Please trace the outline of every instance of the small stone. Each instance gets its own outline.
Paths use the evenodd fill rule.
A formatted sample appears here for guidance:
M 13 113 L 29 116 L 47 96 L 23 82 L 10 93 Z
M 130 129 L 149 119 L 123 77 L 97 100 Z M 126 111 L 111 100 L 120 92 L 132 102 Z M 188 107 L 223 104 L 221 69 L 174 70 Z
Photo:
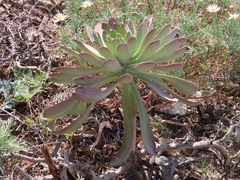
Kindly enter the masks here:
M 210 114 L 204 113 L 202 116 L 203 119 L 205 120 L 209 119 L 210 116 L 208 115 Z

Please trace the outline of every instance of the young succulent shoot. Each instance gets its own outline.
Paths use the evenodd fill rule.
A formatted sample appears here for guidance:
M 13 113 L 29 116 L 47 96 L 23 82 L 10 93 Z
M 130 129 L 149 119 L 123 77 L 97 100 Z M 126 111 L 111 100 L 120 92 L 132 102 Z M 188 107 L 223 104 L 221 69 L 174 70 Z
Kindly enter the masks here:
M 137 29 L 130 18 L 126 24 L 120 24 L 115 18 L 110 18 L 108 23 L 101 23 L 96 25 L 94 29 L 90 27 L 86 27 L 87 34 L 91 42 L 91 46 L 77 40 L 73 40 L 78 46 L 81 51 L 79 52 L 67 47 L 61 47 L 73 56 L 86 62 L 89 66 L 87 67 L 63 67 L 55 68 L 50 77 L 53 82 L 60 83 L 74 83 L 79 85 L 70 98 L 45 110 L 43 116 L 50 119 L 49 123 L 49 127 L 52 133 L 58 135 L 76 131 L 81 125 L 89 114 L 95 103 L 102 100 L 112 93 L 117 86 L 121 89 L 122 97 L 121 103 L 123 111 L 124 139 L 118 154 L 114 158 L 111 162 L 111 166 L 119 166 L 126 161 L 128 157 L 135 147 L 136 130 L 135 123 L 137 114 L 140 120 L 141 132 L 143 142 L 146 149 L 151 155 L 156 155 L 155 148 L 155 144 L 147 112 L 142 101 L 140 93 L 134 79 L 138 79 L 145 83 L 156 93 L 163 99 L 172 102 L 176 102 L 179 100 L 188 105 L 197 105 L 201 103 L 196 99 L 188 99 L 176 93 L 168 86 L 167 82 L 182 94 L 187 96 L 196 92 L 198 88 L 197 85 L 186 80 L 170 75 L 170 72 L 184 67 L 184 62 L 173 63 L 173 61 L 182 56 L 189 48 L 185 43 L 187 38 L 181 37 L 176 37 L 178 30 L 177 28 L 172 28 L 171 24 L 164 25 L 161 30 L 157 32 L 153 27 L 153 18 L 148 19 L 145 17 Z M 56 118 L 61 118 L 67 115 L 76 115 L 81 114 L 73 122 L 62 129 L 58 129 L 55 125 Z

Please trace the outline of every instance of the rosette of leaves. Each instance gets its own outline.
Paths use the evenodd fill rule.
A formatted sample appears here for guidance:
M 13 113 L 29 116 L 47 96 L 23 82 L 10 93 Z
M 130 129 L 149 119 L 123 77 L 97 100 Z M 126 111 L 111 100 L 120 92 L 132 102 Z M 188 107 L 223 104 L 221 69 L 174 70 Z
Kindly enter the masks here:
M 146 149 L 150 154 L 155 155 L 155 144 L 148 116 L 140 95 L 138 88 L 135 82 L 138 79 L 145 83 L 162 98 L 168 101 L 175 102 L 179 100 L 189 105 L 196 105 L 200 103 L 197 100 L 185 98 L 172 90 L 169 86 L 169 84 L 184 95 L 192 95 L 198 88 L 198 86 L 183 79 L 170 75 L 169 72 L 184 67 L 184 62 L 170 63 L 184 54 L 190 48 L 185 45 L 186 38 L 182 37 L 177 37 L 178 28 L 171 28 L 171 24 L 166 24 L 159 32 L 154 28 L 152 18 L 148 19 L 145 17 L 137 29 L 130 18 L 126 24 L 120 24 L 115 18 L 110 18 L 107 23 L 100 23 L 96 25 L 94 29 L 90 27 L 86 27 L 87 34 L 91 42 L 91 45 L 83 43 L 77 40 L 72 40 L 79 46 L 80 52 L 67 47 L 61 47 L 79 60 L 86 62 L 87 67 L 57 67 L 50 76 L 52 81 L 58 83 L 68 83 L 72 82 L 79 85 L 72 94 L 70 98 L 45 110 L 44 117 L 52 119 L 49 122 L 49 126 L 53 134 L 59 135 L 73 132 L 79 128 L 89 114 L 95 103 L 107 97 L 118 86 L 121 90 L 122 96 L 121 100 L 124 130 L 124 136 L 122 145 L 117 155 L 112 161 L 112 166 L 119 166 L 126 160 L 135 146 L 136 129 L 135 125 L 135 121 L 137 114 L 139 117 L 143 142 Z M 61 129 L 55 128 L 55 119 L 70 115 L 75 115 L 80 114 L 80 116 L 74 120 L 68 125 Z

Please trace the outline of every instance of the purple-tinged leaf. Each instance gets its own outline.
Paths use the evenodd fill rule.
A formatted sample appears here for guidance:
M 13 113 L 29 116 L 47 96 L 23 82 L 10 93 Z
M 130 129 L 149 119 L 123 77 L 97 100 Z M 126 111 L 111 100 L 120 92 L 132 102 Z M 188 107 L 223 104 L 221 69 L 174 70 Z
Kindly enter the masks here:
M 126 64 L 131 58 L 131 54 L 129 50 L 129 48 L 127 44 L 123 43 L 124 44 L 120 44 L 117 48 L 117 54 L 118 60 L 119 60 L 121 64 Z
M 155 83 L 151 81 L 151 75 L 150 78 L 144 73 L 138 73 L 135 71 L 131 71 L 131 74 L 137 78 L 141 80 L 147 84 L 160 96 L 166 100 L 173 102 L 177 102 L 178 101 L 177 99 L 170 96 L 170 92 L 169 94 L 164 91 L 163 88 L 162 88 L 157 84 L 155 84 Z M 157 83 L 161 82 L 162 85 L 163 81 L 160 79 L 158 79 Z M 170 87 L 169 90 L 171 91 Z M 149 75 L 148 73 L 147 75 Z
M 113 58 L 113 55 L 109 48 L 105 47 L 101 47 L 99 50 L 99 52 L 105 59 L 109 58 Z
M 185 95 L 189 95 L 193 94 L 198 90 L 198 86 L 195 84 L 186 80 L 173 76 L 164 74 L 154 74 L 156 73 L 152 74 L 152 75 L 162 79 L 166 80 L 177 89 L 183 94 Z
M 158 85 L 146 79 L 143 81 L 154 90 L 153 91 L 159 95 L 159 96 L 168 101 L 174 102 L 178 102 L 178 99 L 171 96 L 169 96 L 171 95 L 167 93 L 162 89 L 164 88 L 162 88 Z
M 186 104 L 186 105 L 193 106 L 199 105 L 202 104 L 201 100 L 199 99 L 193 99 L 185 98 L 177 94 L 172 91 L 171 92 L 172 96 L 177 98 L 178 99 L 182 102 Z
M 102 23 L 102 29 L 108 32 L 110 31 L 111 27 L 106 23 Z
M 118 78 L 118 82 L 122 84 L 123 84 L 126 83 L 124 84 L 129 83 L 133 81 L 133 77 L 131 75 L 127 74 L 124 74 Z
M 146 59 L 150 61 L 154 61 L 158 60 L 160 63 L 161 59 L 167 58 L 166 57 L 170 56 L 175 53 L 176 50 L 177 52 L 177 48 L 178 49 L 186 42 L 186 38 L 179 37 L 181 38 L 177 38 L 173 40 L 166 44 L 162 47 L 152 56 L 148 59 Z
M 95 48 L 98 52 L 99 50 L 102 46 L 99 42 L 95 41 L 93 41 L 92 44 L 94 48 Z
M 156 30 L 154 29 L 150 29 L 152 30 L 148 32 L 143 42 L 141 50 L 142 49 L 144 49 L 146 45 L 155 40 L 155 38 Z
M 95 26 L 94 31 L 100 35 L 100 37 L 103 32 L 102 24 L 100 23 L 99 23 Z
M 117 53 L 116 52 L 117 46 L 121 44 L 121 41 L 118 39 L 115 38 L 109 41 L 106 41 L 106 45 L 111 51 L 113 55 L 113 56 L 117 58 Z
M 51 81 L 58 83 L 63 83 L 72 82 L 73 78 L 75 78 L 81 76 L 85 76 L 94 74 L 98 73 L 101 69 L 102 68 L 85 68 L 67 67 L 59 67 L 54 69 L 55 72 L 51 74 L 50 75 Z
M 75 76 L 81 76 L 90 75 L 96 73 L 100 71 L 100 68 L 84 68 L 80 67 L 68 66 L 61 66 L 63 67 L 58 67 L 53 69 L 54 72 L 59 72 L 65 74 L 69 74 Z
M 146 149 L 150 154 L 155 156 L 156 154 L 155 149 L 156 151 L 156 147 L 152 131 L 149 120 L 147 113 L 142 101 L 140 93 L 137 88 L 135 84 L 132 81 L 130 84 L 132 89 L 137 103 L 140 120 L 141 132 L 142 137 L 143 141 L 143 143 Z
M 110 85 L 107 87 L 98 88 L 94 87 L 82 86 L 76 88 L 74 94 L 73 92 L 73 97 L 77 99 L 81 102 L 90 103 L 94 103 L 101 100 L 105 98 L 114 90 L 117 85 L 116 83 L 111 85 Z
M 132 35 L 132 36 L 136 36 L 136 31 L 135 26 L 131 18 L 128 19 L 128 24 L 127 28 L 128 28 Z
M 185 66 L 185 62 L 181 62 L 177 63 L 174 63 L 162 65 L 156 65 L 153 69 L 154 72 L 166 73 L 166 74 L 172 71 L 175 71 L 180 69 L 184 67 Z
M 127 33 L 126 29 L 124 28 L 126 27 L 119 24 L 115 24 L 114 27 L 115 30 L 123 36 Z
M 79 53 L 80 55 L 80 53 L 74 50 L 73 50 L 70 48 L 64 46 L 60 46 L 60 48 L 65 50 L 65 51 L 78 59 L 80 59 Z
M 176 37 L 177 33 L 179 30 L 180 29 L 176 28 L 172 30 L 167 34 L 167 36 L 161 40 L 161 45 L 163 45 L 169 42 L 170 41 L 171 41 Z
M 146 61 L 148 62 L 143 62 L 139 63 L 132 68 L 136 71 L 143 72 L 145 72 L 151 70 L 155 67 L 156 63 L 152 61 Z
M 130 55 L 133 56 L 136 52 L 138 47 L 137 46 L 137 41 L 135 37 L 131 37 L 128 41 L 127 43 L 129 47 Z
M 95 41 L 99 41 L 98 37 L 96 33 L 93 28 L 92 28 L 88 26 L 87 25 L 86 30 L 87 34 L 89 38 L 91 41 L 91 42 Z
M 96 41 L 100 44 L 102 45 L 100 46 L 105 46 L 106 34 L 107 34 L 105 30 L 102 28 L 102 24 L 100 23 L 98 23 L 95 27 L 94 29 L 98 37 L 98 41 Z M 101 47 L 97 46 L 98 47 L 97 50 Z
M 155 38 L 154 40 L 155 37 L 156 31 L 157 30 L 153 29 L 151 31 L 147 33 L 146 37 L 144 39 L 142 44 L 138 49 L 136 53 L 135 52 L 134 57 L 137 57 L 141 52 L 142 54 L 142 52 L 146 47 L 149 43 L 154 42 L 155 42 Z M 161 42 L 158 40 L 157 40 L 157 41 Z
M 96 49 L 89 45 L 84 43 L 82 43 L 79 41 L 74 39 L 73 41 L 78 45 L 81 50 L 82 51 L 83 51 L 92 55 L 99 59 L 103 59 L 103 58 Z
M 77 104 L 68 112 L 72 115 L 78 115 L 83 113 L 86 109 L 86 103 L 81 103 L 81 102 Z
M 76 111 L 72 109 L 79 104 L 84 104 L 79 102 L 79 101 L 72 97 L 69 98 L 51 107 L 46 109 L 43 114 L 43 117 L 50 118 L 59 118 L 64 117 L 71 114 L 72 115 L 74 114 L 75 116 Z M 79 109 L 78 111 L 78 115 L 79 114 L 85 109 Z
M 170 31 L 171 27 L 171 24 L 169 22 L 167 25 L 166 23 L 158 33 L 155 38 L 161 41 L 164 37 L 165 38 Z
M 140 47 L 141 47 L 144 40 L 146 36 L 147 32 L 147 18 L 145 17 L 142 22 L 139 26 L 136 37 L 137 41 L 137 46 Z
M 82 60 L 86 62 L 95 66 L 100 67 L 102 66 L 102 61 L 101 61 L 94 56 L 88 53 L 82 52 L 84 53 L 80 53 L 80 56 Z
M 55 125 L 55 120 L 53 120 L 49 121 L 48 126 L 52 131 L 51 132 L 52 134 L 57 135 L 61 135 L 71 133 L 77 130 L 78 130 L 79 127 L 84 123 L 90 112 L 94 106 L 94 104 L 90 104 L 84 112 L 84 113 L 79 116 L 79 117 L 72 121 L 70 125 L 67 125 L 67 126 L 63 128 L 58 130 L 57 128 L 52 129 Z
M 116 19 L 112 18 L 111 17 L 108 21 L 108 25 L 113 29 L 114 29 L 114 24 L 118 24 L 118 21 Z
M 166 85 L 162 79 L 157 76 L 153 75 L 154 74 L 144 73 L 137 72 L 139 73 L 137 73 L 133 71 L 128 71 L 129 73 L 130 74 L 146 82 L 148 82 L 150 80 L 155 82 L 159 85 L 170 94 L 174 97 L 178 99 L 184 103 L 191 106 L 198 105 L 202 103 L 197 99 L 187 99 L 177 94 L 170 89 L 168 85 Z
M 160 57 L 154 61 L 158 62 L 166 62 L 174 60 L 180 58 L 186 51 L 190 49 L 190 47 L 186 46 L 184 46 L 180 48 L 171 54 L 167 56 L 163 57 Z
M 119 61 L 113 58 L 108 58 L 110 59 L 107 59 L 103 62 L 102 67 L 104 71 L 111 72 L 118 72 L 122 70 L 124 68 L 120 65 Z
M 117 32 L 114 30 L 110 29 L 109 33 L 108 31 L 108 35 L 109 35 L 111 39 L 116 38 L 117 38 Z
M 124 130 L 124 136 L 122 145 L 119 151 L 115 157 L 113 158 L 111 162 L 110 161 L 111 166 L 115 167 L 119 166 L 125 162 L 128 158 L 131 152 L 134 150 L 136 141 L 136 103 L 134 99 L 134 96 L 131 90 L 127 84 L 122 84 L 122 104 L 124 123 L 123 122 Z
M 150 17 L 149 22 L 148 28 L 148 32 L 152 30 L 153 28 L 153 17 Z
M 127 32 L 124 36 L 124 38 L 125 42 L 129 41 L 130 38 L 135 36 L 132 36 L 130 32 Z
M 105 81 L 109 80 L 108 82 L 115 80 L 117 78 L 112 74 L 108 74 L 110 75 L 101 75 L 85 76 L 79 77 L 74 79 L 74 82 L 77 84 L 85 86 L 91 86 L 95 85 L 94 86 L 101 83 L 101 82 L 105 82 Z
M 144 61 L 148 59 L 154 54 L 155 54 L 158 49 L 159 49 L 160 45 L 160 41 L 158 40 L 151 42 L 148 44 L 147 45 L 140 55 L 135 59 L 139 61 Z

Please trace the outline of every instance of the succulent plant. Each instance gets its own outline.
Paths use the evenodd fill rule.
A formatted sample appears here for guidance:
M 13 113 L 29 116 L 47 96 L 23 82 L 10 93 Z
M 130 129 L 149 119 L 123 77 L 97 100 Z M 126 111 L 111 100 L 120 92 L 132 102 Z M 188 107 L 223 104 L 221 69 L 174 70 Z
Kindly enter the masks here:
M 151 155 L 155 155 L 155 143 L 152 133 L 148 116 L 135 80 L 138 79 L 145 83 L 162 98 L 168 101 L 175 102 L 179 100 L 189 105 L 197 105 L 200 101 L 193 99 L 187 99 L 176 93 L 169 87 L 169 84 L 184 95 L 192 95 L 198 88 L 198 86 L 183 79 L 170 75 L 170 72 L 184 67 L 185 62 L 169 63 L 183 55 L 189 48 L 185 45 L 186 38 L 182 37 L 177 37 L 178 28 L 172 28 L 172 24 L 167 24 L 158 32 L 153 27 L 153 22 L 152 18 L 148 19 L 145 17 L 137 29 L 130 18 L 126 24 L 120 24 L 115 18 L 110 18 L 107 23 L 100 23 L 96 25 L 94 29 L 90 27 L 86 27 L 87 34 L 91 42 L 91 46 L 76 40 L 72 40 L 79 46 L 80 52 L 67 47 L 61 47 L 66 51 L 78 59 L 87 63 L 84 67 L 56 67 L 50 77 L 53 82 L 60 83 L 68 83 L 72 82 L 78 85 L 71 97 L 45 110 L 43 116 L 50 119 L 49 124 L 52 133 L 58 135 L 76 131 L 85 120 L 94 106 L 95 103 L 107 97 L 117 87 L 121 88 L 122 97 L 121 102 L 123 113 L 124 137 L 122 145 L 117 155 L 112 161 L 112 166 L 119 166 L 126 160 L 135 146 L 136 131 L 135 122 L 136 116 L 139 116 L 143 142 L 146 149 Z M 61 130 L 55 127 L 55 122 L 57 118 L 61 118 L 69 114 L 72 115 L 81 115 Z

